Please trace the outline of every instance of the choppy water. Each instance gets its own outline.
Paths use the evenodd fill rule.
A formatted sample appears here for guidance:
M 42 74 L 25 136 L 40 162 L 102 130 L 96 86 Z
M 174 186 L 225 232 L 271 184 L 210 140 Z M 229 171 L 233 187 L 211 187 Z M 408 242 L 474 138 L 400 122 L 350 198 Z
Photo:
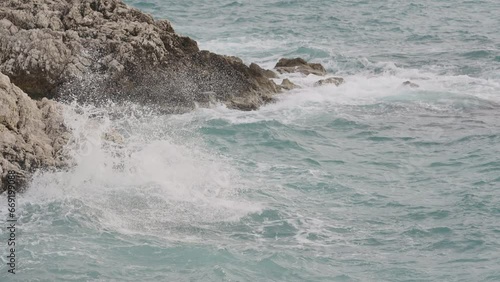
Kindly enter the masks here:
M 239 57 L 271 68 L 279 58 L 299 56 L 324 64 L 331 73 L 345 77 L 345 85 L 313 88 L 315 77 L 290 77 L 304 88 L 279 97 L 279 101 L 254 112 L 232 111 L 221 106 L 176 116 L 156 116 L 143 109 L 97 108 L 68 105 L 66 121 L 76 132 L 70 148 L 78 164 L 71 172 L 39 173 L 28 192 L 18 198 L 20 218 L 18 234 L 18 274 L 7 277 L 4 254 L 0 268 L 0 281 L 473 281 L 500 281 L 500 32 L 500 1 L 292 1 L 202 1 L 128 0 L 131 4 L 157 17 L 170 19 L 177 31 L 197 39 L 201 48 Z M 125 139 L 118 145 L 100 137 L 110 131 L 119 132 Z M 408 79 L 419 84 L 420 88 L 404 88 L 400 84 Z M 6 205 L 2 205 L 0 224 L 5 225 Z

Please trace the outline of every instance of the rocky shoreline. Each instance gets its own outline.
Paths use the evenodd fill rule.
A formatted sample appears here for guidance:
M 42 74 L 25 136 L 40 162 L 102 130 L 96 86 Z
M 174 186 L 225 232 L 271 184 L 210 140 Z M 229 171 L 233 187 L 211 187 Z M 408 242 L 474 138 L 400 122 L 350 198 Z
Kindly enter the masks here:
M 31 173 L 40 168 L 61 168 L 67 165 L 68 158 L 63 148 L 70 138 L 70 134 L 63 121 L 61 105 L 45 98 L 39 101 L 34 101 L 18 87 L 11 83 L 8 77 L 0 73 L 0 175 L 1 179 L 0 192 L 7 189 L 6 178 L 9 171 L 14 171 L 17 175 L 15 189 L 22 190 L 29 180 Z
M 322 65 L 308 63 L 302 59 L 280 59 L 275 68 L 276 72 L 263 69 L 256 64 L 246 65 L 237 57 L 220 55 L 199 49 L 195 40 L 177 34 L 167 20 L 155 20 L 149 15 L 128 6 L 118 0 L 7 0 L 0 2 L 0 175 L 3 183 L 8 170 L 15 170 L 25 183 L 33 171 L 41 168 L 48 169 L 66 167 L 69 161 L 63 149 L 71 134 L 63 122 L 59 101 L 74 99 L 84 103 L 115 102 L 131 102 L 145 105 L 161 112 L 172 113 L 186 112 L 198 106 L 205 106 L 215 101 L 225 103 L 228 107 L 241 110 L 254 110 L 263 104 L 273 101 L 274 94 L 299 87 L 286 79 L 278 86 L 274 81 L 279 73 L 299 72 L 305 75 L 325 75 L 326 71 Z M 341 84 L 342 79 L 327 79 L 318 84 L 328 83 Z M 0 185 L 0 192 L 6 188 Z
M 247 66 L 238 58 L 219 55 L 206 51 L 200 51 L 195 40 L 178 35 L 167 20 L 155 20 L 150 16 L 117 0 L 7 0 L 0 3 L 0 71 L 10 77 L 11 81 L 32 97 L 63 98 L 69 95 L 75 95 L 83 102 L 110 99 L 117 101 L 126 100 L 141 103 L 157 105 L 162 110 L 174 112 L 174 108 L 192 108 L 195 103 L 202 103 L 214 99 L 225 102 L 230 106 L 244 109 L 255 108 L 270 100 L 271 95 L 277 93 L 276 85 L 261 73 Z M 77 84 L 88 87 L 73 87 Z

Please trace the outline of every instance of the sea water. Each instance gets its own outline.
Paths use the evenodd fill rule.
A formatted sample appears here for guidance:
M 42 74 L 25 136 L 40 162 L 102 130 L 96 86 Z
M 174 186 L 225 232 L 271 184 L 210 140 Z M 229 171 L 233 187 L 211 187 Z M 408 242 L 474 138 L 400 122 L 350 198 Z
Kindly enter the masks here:
M 285 76 L 301 86 L 256 111 L 242 112 L 217 105 L 180 115 L 159 116 L 134 104 L 123 109 L 111 104 L 100 108 L 75 104 L 66 105 L 65 121 L 75 134 L 67 148 L 76 163 L 70 171 L 38 172 L 26 193 L 17 195 L 16 275 L 7 274 L 7 230 L 2 227 L 0 281 L 500 281 L 500 2 L 495 0 L 473 1 L 399 1 L 295 0 L 211 1 L 129 0 L 125 2 L 157 17 L 170 19 L 176 31 L 197 40 L 201 49 L 241 57 L 247 64 L 254 62 L 271 69 L 281 57 L 298 57 L 323 64 L 330 74 L 345 78 L 344 85 L 312 87 L 320 77 L 295 74 Z M 7 198 L 3 195 L 1 200 L 0 226 L 7 226 Z M 418 89 L 401 86 L 407 79 L 419 85 Z

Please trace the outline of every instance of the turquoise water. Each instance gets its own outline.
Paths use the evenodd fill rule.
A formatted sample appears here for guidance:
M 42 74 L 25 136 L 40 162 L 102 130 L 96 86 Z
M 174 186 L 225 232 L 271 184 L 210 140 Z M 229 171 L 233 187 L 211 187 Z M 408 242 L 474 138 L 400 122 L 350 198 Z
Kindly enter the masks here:
M 4 254 L 0 268 L 1 281 L 500 281 L 500 32 L 500 3 L 496 1 L 350 1 L 197 1 L 131 0 L 126 3 L 173 22 L 175 30 L 196 39 L 202 49 L 241 57 L 247 63 L 256 62 L 270 69 L 280 57 L 300 56 L 325 65 L 330 73 L 345 77 L 346 83 L 340 86 L 311 87 L 318 77 L 287 76 L 303 88 L 279 96 L 277 102 L 251 112 L 232 111 L 220 105 L 182 115 L 157 116 L 142 108 L 119 109 L 113 106 L 98 108 L 68 105 L 65 119 L 76 135 L 68 147 L 77 162 L 72 171 L 38 173 L 29 191 L 19 197 L 18 274 L 7 277 Z M 118 132 L 124 139 L 117 144 L 101 138 L 106 132 Z M 407 79 L 420 85 L 419 89 L 400 86 Z M 0 224 L 5 225 L 6 209 L 3 204 Z M 9 235 L 2 229 L 2 239 Z

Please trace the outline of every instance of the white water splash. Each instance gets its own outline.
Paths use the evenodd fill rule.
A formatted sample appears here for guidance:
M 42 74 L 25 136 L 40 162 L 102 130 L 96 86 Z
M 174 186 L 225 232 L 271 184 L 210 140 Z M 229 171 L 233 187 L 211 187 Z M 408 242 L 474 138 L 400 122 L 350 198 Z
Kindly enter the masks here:
M 136 109 L 118 109 L 113 104 L 106 108 L 84 107 L 74 104 L 67 107 L 65 111 L 67 124 L 72 130 L 74 136 L 68 147 L 73 157 L 75 165 L 67 171 L 37 173 L 28 191 L 20 197 L 22 202 L 39 205 L 48 205 L 52 203 L 61 203 L 71 205 L 76 200 L 84 204 L 99 222 L 100 228 L 118 230 L 123 233 L 139 233 L 162 236 L 167 233 L 172 240 L 171 230 L 184 225 L 196 226 L 211 223 L 239 220 L 243 216 L 262 209 L 258 204 L 245 199 L 245 184 L 228 159 L 207 150 L 203 147 L 203 140 L 196 135 L 191 128 L 178 125 L 186 120 L 165 116 L 159 116 Z M 182 235 L 176 238 L 182 240 Z

